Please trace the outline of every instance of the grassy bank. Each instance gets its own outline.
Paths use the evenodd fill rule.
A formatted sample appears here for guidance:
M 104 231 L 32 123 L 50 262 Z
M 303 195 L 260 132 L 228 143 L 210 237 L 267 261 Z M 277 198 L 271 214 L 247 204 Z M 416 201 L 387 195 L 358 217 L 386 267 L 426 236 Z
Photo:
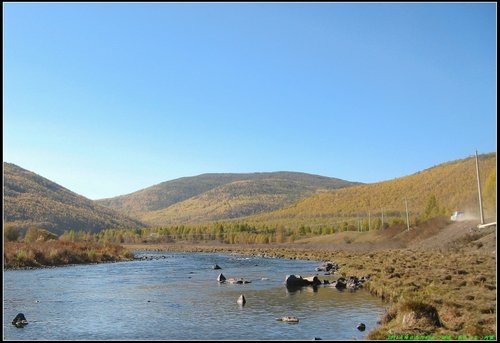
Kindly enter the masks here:
M 356 251 L 336 251 L 296 246 L 257 246 L 211 245 L 170 244 L 166 245 L 129 245 L 128 249 L 150 249 L 170 251 L 211 252 L 228 252 L 284 258 L 302 259 L 338 262 L 341 266 L 338 276 L 369 276 L 369 281 L 364 285 L 371 293 L 387 302 L 387 313 L 380 319 L 378 328 L 370 328 L 366 339 L 437 339 L 485 339 L 496 338 L 496 258 L 494 254 L 457 248 L 432 250 L 392 249 L 360 252 Z
M 4 242 L 4 269 L 52 266 L 58 266 L 70 264 L 76 264 L 106 262 L 129 260 L 133 259 L 133 253 L 121 246 L 112 244 L 101 244 L 94 242 L 71 242 L 56 240 L 40 241 L 31 243 L 19 242 Z

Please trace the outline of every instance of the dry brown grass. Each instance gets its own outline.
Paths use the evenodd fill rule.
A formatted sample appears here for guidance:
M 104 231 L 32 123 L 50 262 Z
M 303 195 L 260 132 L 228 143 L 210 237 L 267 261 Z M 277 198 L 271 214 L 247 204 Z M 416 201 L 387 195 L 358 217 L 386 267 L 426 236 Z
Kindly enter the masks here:
M 109 244 L 100 244 L 93 242 L 71 242 L 55 240 L 39 241 L 30 243 L 18 242 L 4 242 L 4 268 L 20 268 L 50 266 L 55 266 L 71 264 L 107 262 L 125 260 L 129 260 L 133 258 L 133 254 L 122 246 Z

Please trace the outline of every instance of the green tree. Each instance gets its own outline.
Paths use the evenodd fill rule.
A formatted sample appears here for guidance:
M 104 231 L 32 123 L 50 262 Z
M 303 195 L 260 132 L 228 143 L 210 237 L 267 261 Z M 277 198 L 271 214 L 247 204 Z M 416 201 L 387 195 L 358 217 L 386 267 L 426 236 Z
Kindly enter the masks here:
M 382 227 L 382 223 L 381 218 L 377 217 L 378 218 L 374 218 L 376 219 L 372 221 L 372 230 L 380 230 Z
M 60 235 L 59 240 L 64 241 L 75 242 L 76 240 L 76 235 L 74 230 L 68 230 L 70 231 L 65 230 L 61 236 Z
M 39 234 L 39 230 L 35 227 L 29 227 L 24 237 L 24 241 L 27 242 L 31 243 L 36 241 L 38 238 Z
M 424 217 L 425 219 L 429 219 L 434 217 L 440 214 L 438 203 L 436 199 L 435 195 L 431 195 L 431 196 L 428 201 L 424 212 Z
M 279 225 L 276 229 L 276 242 L 279 243 L 284 243 L 285 241 L 285 228 L 282 226 L 284 225 Z

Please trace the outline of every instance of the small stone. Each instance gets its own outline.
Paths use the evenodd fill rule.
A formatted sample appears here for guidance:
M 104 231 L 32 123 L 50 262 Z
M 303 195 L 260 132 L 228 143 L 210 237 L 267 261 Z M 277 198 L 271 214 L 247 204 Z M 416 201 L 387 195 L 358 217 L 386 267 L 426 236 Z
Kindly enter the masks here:
M 277 318 L 275 320 L 282 321 L 290 323 L 298 323 L 299 321 L 299 319 L 297 317 L 293 316 L 283 316 L 285 317 Z
M 12 324 L 19 328 L 21 328 L 28 324 L 28 323 L 23 313 L 18 313 L 17 315 L 12 322 Z
M 245 295 L 240 295 L 240 296 L 237 301 L 237 303 L 243 306 L 244 304 L 245 306 L 246 301 L 245 297 L 243 296 Z

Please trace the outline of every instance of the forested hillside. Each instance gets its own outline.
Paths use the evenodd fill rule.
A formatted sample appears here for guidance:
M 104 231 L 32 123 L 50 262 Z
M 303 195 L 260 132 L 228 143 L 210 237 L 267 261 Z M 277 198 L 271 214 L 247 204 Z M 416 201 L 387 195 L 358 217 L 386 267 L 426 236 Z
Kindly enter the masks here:
M 305 196 L 313 193 L 315 189 L 293 180 L 265 179 L 261 180 L 245 180 L 232 182 L 210 190 L 199 195 L 173 205 L 165 209 L 151 212 L 144 215 L 140 218 L 154 226 L 159 226 L 183 223 L 197 223 L 243 217 L 254 214 L 275 210 L 294 202 Z
M 199 222 L 213 220 L 233 218 L 276 209 L 302 198 L 313 194 L 320 189 L 335 189 L 352 186 L 359 183 L 321 176 L 295 172 L 268 172 L 270 173 L 212 174 L 204 174 L 192 177 L 187 177 L 165 182 L 130 194 L 107 199 L 97 200 L 97 203 L 118 210 L 146 221 L 155 225 L 163 225 L 172 223 Z
M 475 157 L 470 157 L 465 159 L 444 163 L 410 175 L 378 183 L 359 185 L 347 188 L 330 191 L 321 192 L 282 209 L 245 218 L 241 220 L 256 225 L 265 224 L 269 226 L 283 225 L 290 228 L 302 226 L 332 226 L 349 225 L 355 228 L 367 229 L 370 224 L 372 230 L 380 227 L 382 215 L 387 223 L 398 218 L 402 221 L 406 221 L 406 205 L 411 221 L 428 218 L 438 214 L 451 215 L 451 211 L 460 210 L 465 211 L 467 215 L 479 217 L 478 193 Z M 496 217 L 496 152 L 479 156 L 480 176 L 485 217 Z
M 138 220 L 132 219 L 111 209 L 98 205 L 92 201 L 30 171 L 24 169 L 14 164 L 4 162 L 4 209 L 4 225 L 17 227 L 23 229 L 32 226 L 46 229 L 56 234 L 61 234 L 66 230 L 79 230 L 97 232 L 106 228 L 137 228 L 147 226 Z
M 261 238 L 271 241 L 279 236 L 281 241 L 293 236 L 298 237 L 311 234 L 325 234 L 349 230 L 375 230 L 392 225 L 407 224 L 407 213 L 410 225 L 439 215 L 450 216 L 452 211 L 458 210 L 465 211 L 468 216 L 479 217 L 475 156 L 444 163 L 410 175 L 371 184 L 363 184 L 309 174 L 284 172 L 241 174 L 207 174 L 170 181 L 124 196 L 94 202 L 76 194 L 36 174 L 9 163 L 4 163 L 4 224 L 25 228 L 32 225 L 60 234 L 66 230 L 80 230 L 97 232 L 107 228 L 139 228 L 148 226 L 165 229 L 168 234 L 191 237 L 193 231 L 202 236 L 208 233 L 218 237 L 229 232 L 265 233 Z M 480 176 L 485 218 L 496 218 L 496 152 L 479 156 Z M 139 219 L 133 219 L 96 203 L 111 203 L 122 211 L 136 214 Z M 169 205 L 158 210 L 146 210 Z

